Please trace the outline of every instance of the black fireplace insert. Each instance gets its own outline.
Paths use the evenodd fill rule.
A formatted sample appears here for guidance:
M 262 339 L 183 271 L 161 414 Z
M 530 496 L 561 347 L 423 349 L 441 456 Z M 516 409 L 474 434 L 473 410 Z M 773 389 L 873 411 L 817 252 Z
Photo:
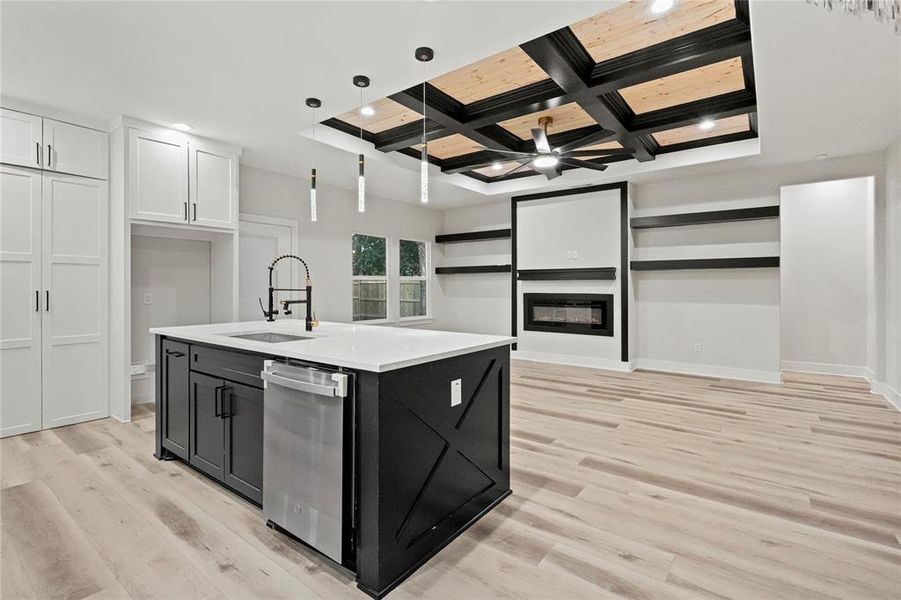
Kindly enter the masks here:
M 608 336 L 613 336 L 613 294 L 534 293 L 524 293 L 524 329 L 530 331 Z

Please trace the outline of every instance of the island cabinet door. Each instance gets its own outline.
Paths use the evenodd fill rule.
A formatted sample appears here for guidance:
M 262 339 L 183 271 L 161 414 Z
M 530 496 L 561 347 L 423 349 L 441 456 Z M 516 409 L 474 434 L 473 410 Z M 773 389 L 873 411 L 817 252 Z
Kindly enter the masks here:
M 245 385 L 228 382 L 224 395 L 223 417 L 225 424 L 225 440 L 224 483 L 257 503 L 262 503 L 263 469 L 263 390 Z
M 189 404 L 190 392 L 189 369 L 189 348 L 187 344 L 165 339 L 162 343 L 162 352 L 160 358 L 161 371 L 160 382 L 160 431 L 162 447 L 184 460 L 188 460 L 189 436 Z
M 222 406 L 223 392 L 227 386 L 221 379 L 190 372 L 190 444 L 189 463 L 198 469 L 221 481 L 223 477 L 224 451 L 224 428 L 222 414 Z

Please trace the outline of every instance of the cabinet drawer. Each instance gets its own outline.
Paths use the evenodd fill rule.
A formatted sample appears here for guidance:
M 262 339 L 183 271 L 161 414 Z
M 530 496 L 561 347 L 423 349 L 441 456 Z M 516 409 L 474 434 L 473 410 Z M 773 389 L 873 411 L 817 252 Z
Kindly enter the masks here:
M 262 389 L 263 383 L 260 375 L 265 357 L 234 352 L 204 346 L 192 345 L 190 368 L 193 371 L 204 373 L 217 377 Z

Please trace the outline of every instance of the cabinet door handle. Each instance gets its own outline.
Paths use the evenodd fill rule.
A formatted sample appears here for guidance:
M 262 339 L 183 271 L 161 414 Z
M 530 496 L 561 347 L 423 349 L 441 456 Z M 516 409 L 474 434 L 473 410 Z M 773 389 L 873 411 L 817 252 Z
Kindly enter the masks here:
M 45 291 L 45 310 L 49 312 L 50 308 L 50 300 L 49 289 Z
M 224 385 L 215 387 L 214 395 L 215 397 L 214 404 L 214 417 L 223 417 L 222 410 L 222 394 L 223 390 L 227 389 L 227 386 Z
M 39 290 L 35 290 L 35 311 L 38 312 L 40 311 L 40 305 Z
M 184 207 L 184 220 L 187 221 L 188 221 L 188 202 L 185 202 L 183 203 Z
M 48 144 L 47 157 L 47 167 L 51 166 L 52 160 L 52 145 Z
M 36 156 L 37 166 L 41 166 L 43 162 L 42 160 L 41 151 L 42 150 L 40 142 L 36 142 Z
M 197 204 L 195 201 L 193 204 L 192 202 L 193 210 L 193 216 L 192 221 L 196 221 L 197 217 Z
M 228 386 L 224 386 L 221 395 L 222 399 L 221 404 L 221 411 L 220 416 L 223 418 L 230 418 L 232 415 L 232 388 Z
M 165 353 L 169 356 L 176 357 L 176 358 L 185 356 L 184 353 L 180 352 L 181 351 L 166 350 Z

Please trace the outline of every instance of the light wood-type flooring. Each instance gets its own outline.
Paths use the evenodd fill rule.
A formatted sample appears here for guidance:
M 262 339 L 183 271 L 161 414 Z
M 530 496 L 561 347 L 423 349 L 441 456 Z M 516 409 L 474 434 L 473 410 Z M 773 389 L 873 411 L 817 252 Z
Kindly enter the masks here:
M 901 416 L 859 380 L 790 373 L 782 386 L 640 372 L 625 374 L 523 362 L 513 363 L 512 434 L 513 494 L 388 597 L 397 599 L 742 598 L 890 599 L 901 595 Z M 259 510 L 178 462 L 159 462 L 152 458 L 154 415 L 145 408 L 128 424 L 105 420 L 4 439 L 0 442 L 1 598 L 136 599 L 365 598 L 348 575 L 335 569 L 303 547 L 266 528 Z

